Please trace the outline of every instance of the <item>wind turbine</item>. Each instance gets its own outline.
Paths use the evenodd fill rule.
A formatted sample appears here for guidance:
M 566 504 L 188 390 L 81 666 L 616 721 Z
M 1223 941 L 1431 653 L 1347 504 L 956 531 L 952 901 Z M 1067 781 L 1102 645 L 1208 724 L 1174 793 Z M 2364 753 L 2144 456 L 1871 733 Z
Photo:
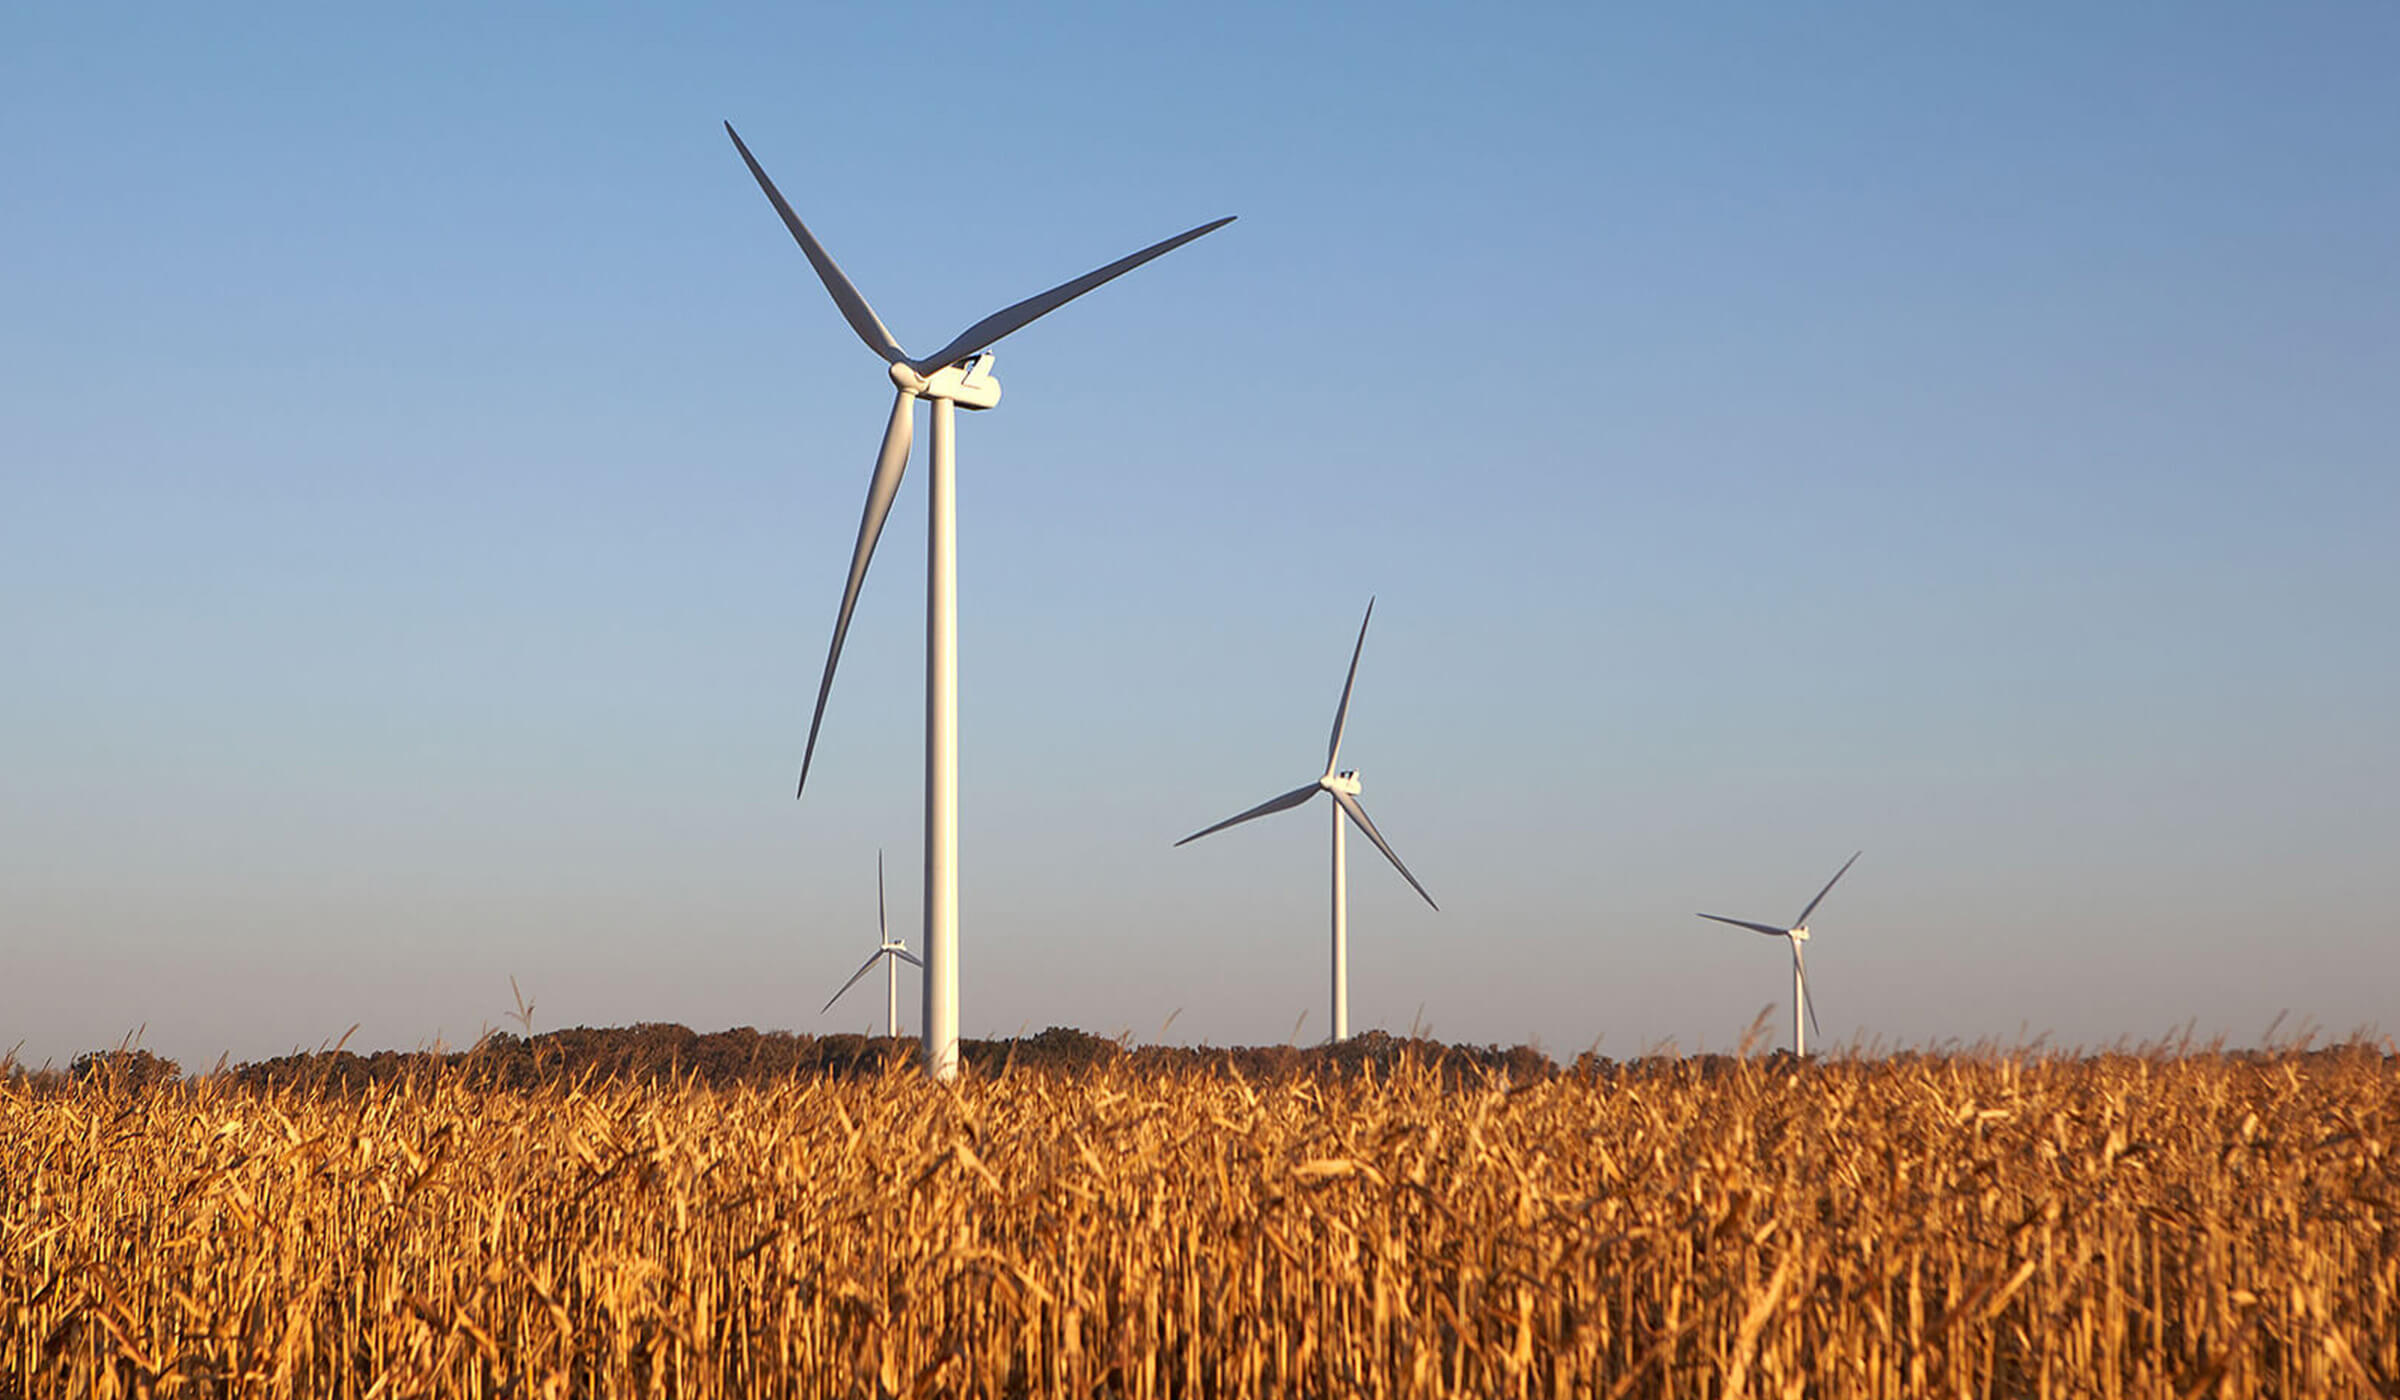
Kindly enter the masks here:
M 863 580 L 910 455 L 916 399 L 931 402 L 931 497 L 928 562 L 924 880 L 925 952 L 923 1040 L 927 1071 L 941 1081 L 956 1077 L 958 1061 L 957 682 L 954 408 L 990 409 L 1001 399 L 988 347 L 1010 333 L 1130 270 L 1232 221 L 1230 217 L 1204 224 L 985 317 L 928 357 L 910 358 L 779 192 L 728 122 L 728 135 L 855 333 L 886 365 L 896 396 L 877 457 L 817 698 L 796 795 L 804 789 L 839 656 Z
M 1810 938 L 1808 919 L 1833 887 L 1864 851 L 1854 854 L 1806 907 L 1792 926 L 1785 928 L 1709 914 L 1699 914 L 1702 918 L 1751 930 L 1767 936 L 1787 938 L 1791 948 L 1795 986 L 1794 1031 L 1795 1055 L 1806 1055 L 1802 1015 L 1805 1010 L 1808 1025 L 1814 1026 L 1816 1022 L 1812 999 L 1807 994 L 1802 944 Z
M 1358 799 L 1362 788 L 1357 771 L 1337 771 L 1339 753 L 1363 644 L 1374 603 L 1370 599 L 1332 728 L 1325 770 L 1318 779 L 1175 842 L 1176 847 L 1242 823 L 1301 805 L 1322 791 L 1333 798 L 1331 866 L 1331 979 L 1332 1041 L 1339 1042 L 1348 1039 L 1345 816 L 1356 825 L 1437 913 L 1438 906 L 1383 838 Z
M 905 961 L 923 970 L 924 963 L 908 950 L 904 939 L 894 939 L 890 934 L 886 917 L 882 854 L 878 852 L 878 904 L 879 948 L 827 1002 L 821 1012 L 826 1012 L 879 962 L 887 960 L 887 1033 L 896 1038 L 899 1034 L 897 1015 L 898 1005 L 896 971 L 898 962 Z

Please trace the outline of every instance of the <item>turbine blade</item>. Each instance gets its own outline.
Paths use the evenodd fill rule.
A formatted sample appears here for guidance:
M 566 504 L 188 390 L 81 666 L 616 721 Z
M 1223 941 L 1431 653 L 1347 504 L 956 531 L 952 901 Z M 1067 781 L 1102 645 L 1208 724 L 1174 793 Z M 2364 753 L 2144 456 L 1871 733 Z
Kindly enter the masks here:
M 884 950 L 879 948 L 826 1003 L 820 1014 L 830 1009 L 850 988 L 858 983 L 876 964 L 885 955 Z
M 1312 782 L 1201 830 L 1174 843 L 1179 846 L 1236 825 L 1299 805 L 1320 791 L 1320 785 Z
M 796 797 L 803 793 L 831 687 L 854 607 L 883 526 L 905 471 L 912 442 L 914 393 L 904 389 L 897 394 L 871 482 L 837 621 L 815 704 Z
M 886 909 L 883 853 L 879 848 L 878 857 L 878 917 L 880 942 L 889 943 L 888 921 Z
M 1371 619 L 1374 601 L 1371 596 L 1354 650 L 1353 657 L 1332 728 L 1327 759 L 1327 772 L 1332 774 L 1338 763 L 1338 755 L 1346 725 L 1346 719 L 1367 629 Z
M 1862 851 L 1854 854 L 1818 894 L 1809 903 L 1793 926 L 1795 929 L 1805 927 L 1810 916 L 1838 881 L 1864 852 Z
M 1702 913 L 1696 916 L 1718 922 L 1743 928 L 1769 936 L 1784 937 L 1789 936 L 1790 930 L 1742 920 Z
M 1805 971 L 1805 964 L 1799 940 L 1791 939 L 1796 973 L 1798 977 L 1803 1005 L 1807 1013 L 1811 1030 L 1822 1038 L 1814 1007 L 1813 991 L 1809 988 Z
M 1430 906 L 1438 912 L 1438 906 L 1381 835 L 1356 797 L 1335 789 L 1333 795 L 1336 801 L 1352 820 Z
M 1234 221 L 1231 215 L 1184 232 L 995 313 L 963 331 L 943 349 L 911 364 L 922 374 L 929 375 L 983 349 L 1046 314 L 1142 264 Z
M 794 212 L 728 121 L 725 128 L 757 181 L 804 252 L 849 324 L 867 346 L 889 363 L 905 361 L 906 354 L 847 277 Z
M 917 967 L 922 970 L 924 965 L 921 959 L 911 952 L 903 948 L 895 946 L 887 949 L 892 955 Z

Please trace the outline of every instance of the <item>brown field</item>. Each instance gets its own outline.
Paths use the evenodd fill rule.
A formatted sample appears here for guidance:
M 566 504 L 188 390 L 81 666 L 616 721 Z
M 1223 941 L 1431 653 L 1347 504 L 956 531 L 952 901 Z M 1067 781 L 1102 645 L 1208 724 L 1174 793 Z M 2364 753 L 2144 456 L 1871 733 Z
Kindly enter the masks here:
M 810 1077 L 766 1084 L 504 1087 L 453 1068 L 334 1089 L 206 1081 L 0 1085 L 0 1394 L 294 1396 L 739 1395 L 1417 1396 L 2391 1395 L 2400 1381 L 2400 1063 L 2360 1047 L 2305 1055 L 1944 1056 L 1826 1062 L 1661 1060 L 1557 1074 L 1446 1076 L 1422 1065 L 1246 1079 L 1223 1069 L 984 1070 L 951 1092 L 903 1074 Z

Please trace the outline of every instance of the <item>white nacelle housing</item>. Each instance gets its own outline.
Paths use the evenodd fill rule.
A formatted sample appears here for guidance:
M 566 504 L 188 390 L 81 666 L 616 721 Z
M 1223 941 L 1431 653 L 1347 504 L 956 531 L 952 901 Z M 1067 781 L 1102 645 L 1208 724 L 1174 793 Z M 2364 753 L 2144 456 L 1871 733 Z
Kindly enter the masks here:
M 994 408 L 1001 399 L 1001 388 L 990 372 L 993 356 L 988 351 L 925 377 L 921 394 L 926 398 L 945 399 L 971 411 Z

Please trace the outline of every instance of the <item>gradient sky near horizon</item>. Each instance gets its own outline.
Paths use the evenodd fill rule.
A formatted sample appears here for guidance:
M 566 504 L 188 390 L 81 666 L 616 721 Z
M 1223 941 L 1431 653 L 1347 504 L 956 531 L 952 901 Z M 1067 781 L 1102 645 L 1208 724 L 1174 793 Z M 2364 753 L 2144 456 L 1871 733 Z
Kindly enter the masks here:
M 920 455 L 865 589 L 806 801 L 790 788 L 888 393 L 720 130 L 729 118 L 903 342 L 922 353 L 995 308 L 1212 216 L 1241 219 L 1002 342 L 1003 407 L 960 424 L 965 1031 L 980 1036 L 1062 1025 L 1188 1043 L 1314 1041 L 1326 1030 L 1326 833 L 1321 805 L 1170 850 L 1175 838 L 1313 777 L 1362 607 L 1377 595 L 1346 752 L 1381 828 L 1443 906 L 1432 913 L 1360 842 L 1351 845 L 1353 1025 L 1575 1051 L 1728 1048 L 1765 1007 L 1782 1044 L 1791 994 L 1781 946 L 1692 917 L 1788 918 L 1854 849 L 1866 854 L 1818 915 L 1809 966 L 1827 1041 L 2124 1040 L 2400 1029 L 2400 552 L 2400 11 L 2390 6 L 1317 6 L 815 6 L 7 7 L 0 22 L 0 1036 L 35 1064 L 141 1034 L 188 1065 L 314 1046 L 463 1043 L 532 996 L 537 1027 L 653 1021 L 855 1032 L 881 1017 L 879 994 L 816 1010 L 873 946 L 875 853 L 889 855 L 895 924 L 918 941 L 924 498 Z

